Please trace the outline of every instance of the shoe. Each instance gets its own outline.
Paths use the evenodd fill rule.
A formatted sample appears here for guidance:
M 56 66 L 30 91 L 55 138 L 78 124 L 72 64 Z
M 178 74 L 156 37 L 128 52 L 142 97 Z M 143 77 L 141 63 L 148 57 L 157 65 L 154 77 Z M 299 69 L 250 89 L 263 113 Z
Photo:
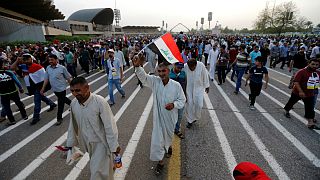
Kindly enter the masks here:
M 125 97 L 125 95 L 122 95 L 121 98 L 124 99 Z
M 49 110 L 46 111 L 49 112 L 50 112 L 54 110 L 57 105 L 53 104 L 55 105 L 50 106 Z
M 230 80 L 233 82 L 235 82 L 235 80 L 233 79 Z
M 308 126 L 309 130 L 310 129 L 320 130 L 320 127 L 319 127 L 315 125 Z
M 255 109 L 254 105 L 251 105 L 249 106 L 250 110 L 255 110 Z
M 177 135 L 180 139 L 184 139 L 185 138 L 183 134 L 179 131 L 175 131 L 175 133 L 174 131 L 175 135 Z
M 57 126 L 61 125 L 63 120 L 64 119 L 57 119 L 57 122 L 54 124 Z
M 6 117 L 0 117 L 0 122 L 2 122 L 6 120 Z
M 114 103 L 109 103 L 109 105 L 110 107 L 116 104 Z
M 155 173 L 157 176 L 161 174 L 164 167 L 165 166 L 158 163 L 154 171 L 155 171 Z
M 234 91 L 234 94 L 237 95 L 238 95 L 239 92 L 238 91 Z
M 27 115 L 21 118 L 24 120 L 28 120 L 28 116 Z
M 34 125 L 41 120 L 39 119 L 33 119 L 30 123 L 30 125 Z
M 218 85 L 222 85 L 222 83 L 218 83 Z
M 188 121 L 186 128 L 190 129 L 192 127 L 192 123 L 189 123 Z
M 6 126 L 10 126 L 16 124 L 16 121 L 12 121 L 11 123 L 11 121 L 7 123 Z
M 212 78 L 211 81 L 214 81 Z
M 291 116 L 289 112 L 286 112 L 284 113 L 285 117 L 290 118 L 291 118 Z
M 169 158 L 172 156 L 172 147 L 170 146 L 167 153 L 166 152 L 166 157 Z
M 143 88 L 143 84 L 141 84 L 143 83 L 139 84 L 141 88 Z

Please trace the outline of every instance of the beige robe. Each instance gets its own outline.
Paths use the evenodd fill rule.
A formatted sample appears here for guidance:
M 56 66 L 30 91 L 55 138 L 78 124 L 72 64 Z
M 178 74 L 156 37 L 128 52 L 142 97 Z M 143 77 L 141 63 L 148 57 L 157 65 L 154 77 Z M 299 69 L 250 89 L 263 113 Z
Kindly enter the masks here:
M 114 117 L 112 112 L 106 100 L 102 96 L 91 93 L 89 97 L 84 104 L 80 104 L 75 98 L 70 105 L 71 109 L 70 122 L 68 132 L 67 145 L 68 147 L 79 146 L 83 150 L 89 153 L 90 158 L 90 162 L 91 180 L 106 180 L 113 179 L 113 160 L 111 152 L 115 152 L 118 146 L 118 131 Z

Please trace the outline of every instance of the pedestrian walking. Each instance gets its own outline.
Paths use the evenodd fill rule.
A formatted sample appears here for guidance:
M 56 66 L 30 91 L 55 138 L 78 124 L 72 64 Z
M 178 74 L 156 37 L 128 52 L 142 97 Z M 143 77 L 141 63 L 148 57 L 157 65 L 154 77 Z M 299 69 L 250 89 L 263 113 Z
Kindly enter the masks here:
M 90 160 L 89 168 L 91 173 L 90 180 L 113 180 L 113 157 L 119 154 L 121 150 L 118 141 L 118 131 L 114 116 L 106 99 L 101 96 L 90 92 L 90 88 L 84 77 L 76 77 L 70 83 L 70 89 L 74 97 L 70 107 L 71 111 L 70 116 L 71 116 L 68 131 L 68 135 L 66 145 L 69 149 L 73 148 L 76 146 L 83 148 L 89 154 Z
M 160 63 L 157 68 L 159 76 L 151 75 L 147 75 L 143 68 L 141 66 L 143 63 L 144 59 L 142 55 L 134 57 L 133 63 L 135 67 L 135 72 L 138 77 L 144 85 L 152 89 L 153 93 L 153 126 L 151 142 L 150 157 L 151 161 L 158 161 L 155 171 L 156 175 L 161 174 L 164 166 L 164 161 L 163 161 L 165 153 L 172 154 L 172 149 L 170 148 L 174 134 L 175 125 L 176 125 L 178 117 L 178 109 L 182 109 L 184 107 L 186 99 L 181 85 L 177 82 L 169 78 L 170 71 L 167 65 Z
M 62 115 L 64 108 L 64 104 L 70 105 L 71 101 L 70 99 L 66 97 L 66 94 L 67 82 L 70 83 L 72 79 L 71 75 L 70 75 L 65 67 L 59 64 L 58 63 L 58 59 L 56 55 L 52 54 L 50 55 L 49 56 L 49 61 L 50 65 L 48 66 L 46 70 L 44 82 L 42 88 L 40 92 L 43 95 L 47 85 L 48 85 L 49 82 L 51 86 L 51 89 L 57 97 L 58 99 L 58 103 L 57 120 L 56 124 L 57 126 L 61 124 L 63 120 Z
M 268 71 L 266 67 L 263 66 L 263 60 L 261 56 L 257 56 L 255 60 L 255 64 L 254 66 L 250 68 L 248 76 L 247 75 L 245 86 L 247 86 L 248 82 L 249 79 L 250 81 L 250 85 L 249 83 L 250 91 L 249 97 L 250 105 L 250 109 L 253 110 L 255 109 L 254 105 L 255 103 L 256 97 L 259 96 L 262 88 L 263 82 L 262 83 L 263 77 L 264 75 L 265 79 L 265 89 L 267 88 L 269 79 L 268 75 Z
M 4 118 L 0 120 L 5 120 L 5 115 L 6 117 L 7 115 L 9 122 L 5 125 L 10 126 L 16 124 L 16 123 L 15 119 L 11 110 L 10 103 L 11 100 L 14 101 L 17 106 L 18 107 L 22 117 L 22 119 L 27 120 L 28 118 L 24 105 L 21 101 L 19 96 L 18 89 L 20 93 L 24 93 L 24 91 L 20 82 L 12 71 L 3 69 L 3 64 L 4 62 L 1 58 L 0 63 L 0 92 L 1 102 L 3 109 L 3 115 L 1 111 L 1 117 L 4 117 Z
M 108 89 L 110 100 L 110 106 L 112 106 L 116 103 L 115 102 L 113 94 L 113 85 L 115 86 L 122 96 L 122 98 L 125 98 L 125 92 L 121 86 L 121 85 L 123 78 L 123 68 L 122 63 L 118 58 L 114 57 L 114 52 L 113 48 L 108 50 L 109 58 L 106 63 L 106 67 L 108 74 Z
M 242 78 L 248 66 L 251 62 L 249 54 L 245 52 L 245 47 L 247 47 L 243 44 L 241 44 L 239 48 L 239 52 L 235 61 L 234 61 L 236 69 L 237 78 L 236 85 L 236 90 L 235 88 L 234 94 L 236 94 L 237 95 L 241 86 Z
M 292 92 L 290 98 L 284 108 L 285 112 L 285 116 L 288 118 L 292 118 L 289 112 L 292 108 L 298 101 L 302 99 L 304 103 L 305 112 L 305 116 L 304 117 L 308 120 L 307 127 L 310 129 L 315 129 L 320 130 L 320 129 L 315 123 L 314 116 L 315 118 L 314 103 L 315 89 L 319 89 L 319 83 L 320 79 L 319 77 L 320 73 L 317 69 L 319 68 L 319 63 L 320 63 L 318 59 L 311 59 L 309 62 L 308 66 L 302 69 L 297 72 L 294 78 L 294 84 Z
M 218 77 L 218 81 L 219 81 L 218 85 L 222 85 L 220 84 L 225 83 L 226 76 L 226 72 L 228 64 L 230 59 L 230 55 L 226 52 L 226 47 L 225 45 L 221 45 L 220 47 L 220 51 L 217 60 L 217 65 Z
M 186 93 L 187 99 L 186 108 L 187 128 L 191 128 L 193 124 L 194 123 L 201 118 L 201 111 L 203 106 L 203 102 L 204 92 L 208 93 L 210 84 L 209 83 L 209 76 L 204 64 L 201 62 L 196 61 L 193 57 L 185 65 L 184 70 L 186 72 L 187 80 Z

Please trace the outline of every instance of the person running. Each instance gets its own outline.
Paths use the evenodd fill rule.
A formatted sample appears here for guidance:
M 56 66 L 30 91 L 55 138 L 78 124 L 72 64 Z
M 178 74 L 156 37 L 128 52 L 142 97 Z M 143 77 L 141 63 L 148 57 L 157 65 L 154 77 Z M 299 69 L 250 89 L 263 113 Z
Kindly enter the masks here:
M 319 63 L 320 65 L 319 59 L 311 59 L 309 62 L 308 66 L 302 69 L 297 72 L 294 78 L 294 84 L 292 92 L 290 98 L 284 108 L 285 112 L 285 116 L 288 118 L 292 118 L 289 112 L 292 108 L 298 101 L 302 99 L 304 103 L 305 112 L 305 116 L 304 117 L 308 120 L 307 127 L 310 129 L 315 129 L 320 130 L 320 129 L 315 123 L 314 116 L 315 118 L 314 103 L 314 96 L 315 89 L 319 89 L 319 79 L 320 71 L 316 70 L 319 68 Z
M 151 161 L 159 161 L 155 169 L 155 174 L 160 175 L 164 167 L 164 161 L 163 161 L 165 153 L 172 154 L 172 149 L 168 147 L 170 147 L 173 139 L 175 126 L 178 118 L 178 110 L 184 107 L 186 100 L 182 87 L 179 83 L 169 78 L 170 71 L 167 65 L 163 63 L 160 63 L 157 68 L 159 76 L 147 75 L 143 68 L 141 66 L 143 63 L 145 57 L 136 55 L 133 60 L 133 64 L 135 67 L 135 72 L 136 74 L 143 84 L 152 89 L 153 93 L 153 126 L 151 142 L 150 157 Z
M 250 68 L 248 76 L 247 75 L 245 86 L 247 86 L 249 78 L 250 80 L 250 85 L 249 83 L 250 89 L 249 99 L 250 103 L 250 109 L 253 110 L 255 109 L 254 105 L 255 103 L 256 97 L 259 96 L 262 88 L 263 83 L 262 81 L 264 75 L 266 83 L 265 84 L 265 89 L 267 88 L 269 79 L 268 75 L 268 71 L 266 67 L 263 66 L 263 60 L 261 56 L 257 56 L 255 60 L 255 64 L 254 66 Z
M 66 91 L 67 85 L 66 81 L 71 82 L 72 78 L 65 67 L 59 64 L 58 63 L 58 59 L 56 55 L 52 54 L 50 55 L 49 56 L 49 61 L 50 65 L 49 65 L 46 70 L 45 79 L 42 88 L 40 92 L 43 95 L 47 85 L 50 81 L 51 88 L 55 95 L 57 96 L 58 100 L 57 123 L 56 121 L 57 126 L 61 124 L 63 120 L 62 115 L 64 108 L 64 104 L 70 105 L 71 101 L 70 99 L 66 97 Z
M 108 89 L 110 100 L 110 104 L 108 105 L 112 106 L 116 103 L 115 102 L 113 94 L 113 85 L 114 85 L 122 96 L 122 98 L 125 98 L 125 93 L 121 85 L 123 78 L 123 67 L 122 63 L 118 58 L 114 57 L 114 51 L 113 49 L 109 49 L 108 51 L 109 55 L 109 58 L 106 63 L 106 68 L 108 71 Z
M 6 125 L 9 126 L 16 124 L 15 118 L 14 117 L 10 106 L 10 102 L 11 100 L 15 102 L 15 103 L 18 107 L 22 117 L 22 119 L 27 120 L 28 118 L 24 105 L 21 101 L 19 96 L 18 89 L 15 87 L 18 86 L 19 90 L 20 93 L 24 93 L 24 91 L 20 82 L 16 76 L 12 71 L 4 69 L 3 64 L 4 63 L 2 59 L 0 59 L 0 92 L 1 102 L 3 109 L 4 114 L 2 114 L 3 117 L 7 116 L 9 121 Z

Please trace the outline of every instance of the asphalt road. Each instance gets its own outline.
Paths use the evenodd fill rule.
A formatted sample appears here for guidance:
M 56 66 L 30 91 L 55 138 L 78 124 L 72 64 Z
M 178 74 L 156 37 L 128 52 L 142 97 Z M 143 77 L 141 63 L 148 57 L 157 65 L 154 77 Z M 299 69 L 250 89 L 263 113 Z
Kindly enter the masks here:
M 284 118 L 282 106 L 288 101 L 291 91 L 287 87 L 291 75 L 284 70 L 276 69 L 269 70 L 270 77 L 269 86 L 257 97 L 256 110 L 250 110 L 248 101 L 249 87 L 244 87 L 243 80 L 241 93 L 234 95 L 234 83 L 229 80 L 220 86 L 215 82 L 210 81 L 210 92 L 205 96 L 201 119 L 190 129 L 185 128 L 185 117 L 182 123 L 182 130 L 186 138 L 180 141 L 176 136 L 174 140 L 175 144 L 173 150 L 174 156 L 165 159 L 166 165 L 162 175 L 156 177 L 153 172 L 156 163 L 149 160 L 150 145 L 152 129 L 152 92 L 148 87 L 140 88 L 137 84 L 137 80 L 133 73 L 133 68 L 125 70 L 125 80 L 122 85 L 126 93 L 126 98 L 122 99 L 118 92 L 114 91 L 116 104 L 111 108 L 115 116 L 119 132 L 119 142 L 122 148 L 123 160 L 123 168 L 115 172 L 116 179 L 141 180 L 158 179 L 215 179 L 219 180 L 232 179 L 232 171 L 236 164 L 243 161 L 250 161 L 259 165 L 273 179 L 314 180 L 320 180 L 320 131 L 310 130 L 306 127 L 306 121 L 303 117 L 304 113 L 303 104 L 297 103 L 291 113 L 292 119 Z M 20 113 L 15 113 L 15 119 L 19 120 L 17 124 L 8 128 L 4 125 L 7 121 L 0 123 L 0 179 L 45 179 L 49 180 L 64 179 L 89 179 L 90 175 L 87 154 L 78 162 L 70 166 L 65 164 L 60 152 L 56 151 L 55 145 L 65 144 L 66 136 L 69 120 L 69 106 L 65 107 L 63 124 L 55 127 L 56 110 L 49 113 L 44 109 L 48 106 L 42 103 L 41 121 L 33 126 L 28 125 L 32 118 L 33 108 L 33 97 L 29 98 L 25 95 L 21 95 L 23 102 L 27 107 L 28 120 L 20 120 Z M 108 99 L 106 73 L 94 71 L 87 75 L 82 74 L 90 83 L 91 91 Z M 320 120 L 319 101 L 317 104 L 316 119 Z M 46 94 L 56 102 L 56 97 L 50 91 Z M 12 104 L 12 109 L 16 112 L 17 107 Z M 144 68 L 148 71 L 148 65 Z M 71 93 L 68 88 L 67 94 Z

